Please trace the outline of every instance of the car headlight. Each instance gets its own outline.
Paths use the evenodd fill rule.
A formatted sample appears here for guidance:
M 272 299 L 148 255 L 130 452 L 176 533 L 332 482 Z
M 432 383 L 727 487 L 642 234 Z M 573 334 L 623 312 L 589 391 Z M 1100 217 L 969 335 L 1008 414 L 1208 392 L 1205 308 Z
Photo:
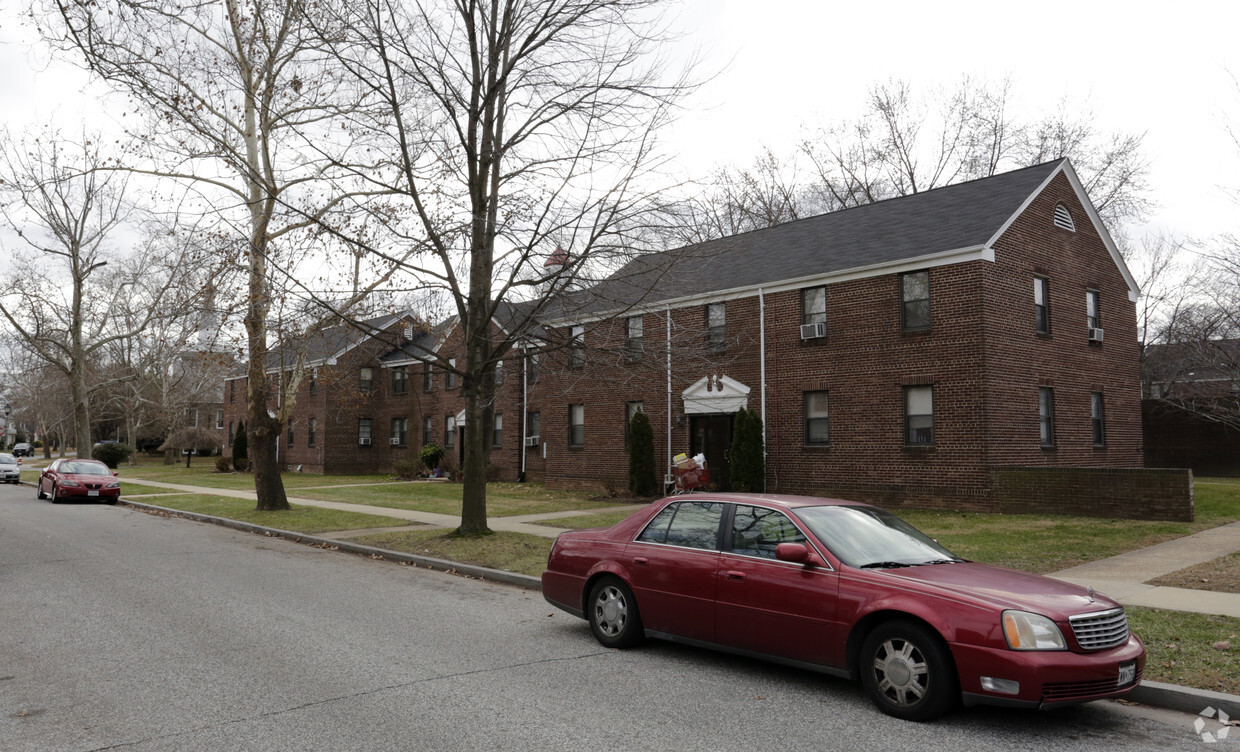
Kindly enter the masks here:
M 1002 615 L 1004 635 L 1011 650 L 1066 650 L 1067 646 L 1059 628 L 1052 620 L 1039 614 L 1014 610 L 1005 610 Z
M 110 489 L 115 488 L 119 488 L 120 483 L 118 482 L 120 481 L 114 481 L 106 486 L 106 488 Z
M 81 484 L 75 481 L 67 479 L 61 479 L 58 483 L 59 485 L 69 487 L 77 487 Z

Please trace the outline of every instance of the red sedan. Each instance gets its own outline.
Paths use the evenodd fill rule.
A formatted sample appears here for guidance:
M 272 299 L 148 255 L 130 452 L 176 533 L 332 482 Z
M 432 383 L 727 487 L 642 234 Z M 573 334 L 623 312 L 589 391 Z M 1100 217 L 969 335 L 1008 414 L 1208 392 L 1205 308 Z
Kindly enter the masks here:
M 37 498 L 41 499 L 50 498 L 54 504 L 70 498 L 97 499 L 112 504 L 118 503 L 121 483 L 117 480 L 118 473 L 110 469 L 102 462 L 94 460 L 65 459 L 57 459 L 41 472 L 37 487 Z
M 884 509 L 853 502 L 794 496 L 734 494 L 698 494 L 664 499 L 610 528 L 564 532 L 556 539 L 542 580 L 544 597 L 552 604 L 586 620 L 600 644 L 626 648 L 648 636 L 719 649 L 859 680 L 873 701 L 886 714 L 912 720 L 928 720 L 948 712 L 957 702 L 1037 708 L 1123 695 L 1139 685 L 1146 657 L 1143 642 L 1129 632 L 1125 610 L 1116 602 L 1091 590 L 1045 577 L 959 559 L 930 538 Z

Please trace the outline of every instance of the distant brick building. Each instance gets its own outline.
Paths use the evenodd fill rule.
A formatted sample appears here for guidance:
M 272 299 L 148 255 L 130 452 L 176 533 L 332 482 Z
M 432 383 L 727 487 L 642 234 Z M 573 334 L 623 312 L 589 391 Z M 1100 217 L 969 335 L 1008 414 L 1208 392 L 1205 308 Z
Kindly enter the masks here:
M 608 280 L 549 309 L 529 347 L 505 360 L 494 408 L 492 476 L 544 480 L 552 487 L 626 486 L 626 428 L 633 411 L 645 411 L 655 429 L 656 455 L 666 459 L 681 451 L 705 454 L 715 485 L 729 487 L 728 451 L 735 411 L 743 406 L 764 416 L 768 491 L 833 495 L 885 503 L 986 509 L 1075 507 L 1080 499 L 999 498 L 994 494 L 1007 471 L 1030 468 L 1142 468 L 1141 402 L 1135 308 L 1138 288 L 1067 159 L 637 259 Z M 459 445 L 462 400 L 426 360 L 461 352 L 452 321 L 419 333 L 400 329 L 421 325 L 409 316 L 367 321 L 373 332 L 328 331 L 314 351 L 321 384 L 313 395 L 303 384 L 285 464 L 317 472 L 378 471 L 413 455 L 426 439 Z M 230 425 L 242 415 L 244 389 L 242 378 L 230 382 L 226 407 Z

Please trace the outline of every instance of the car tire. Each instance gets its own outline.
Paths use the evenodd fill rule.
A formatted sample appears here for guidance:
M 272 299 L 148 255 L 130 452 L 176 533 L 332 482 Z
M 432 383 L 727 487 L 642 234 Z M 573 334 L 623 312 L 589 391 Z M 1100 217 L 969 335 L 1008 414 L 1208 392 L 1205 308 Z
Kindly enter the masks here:
M 54 482 L 51 487 L 50 493 L 50 497 L 51 503 L 55 504 L 60 503 L 60 499 L 58 493 L 57 485 Z
M 617 577 L 608 576 L 597 581 L 591 589 L 587 604 L 587 616 L 592 632 L 599 643 L 608 648 L 626 648 L 638 644 L 645 636 L 636 600 L 628 586 Z
M 891 716 L 912 721 L 927 721 L 943 715 L 952 709 L 960 695 L 954 664 L 948 649 L 939 635 L 921 624 L 903 620 L 882 623 L 870 633 L 862 646 L 859 664 L 862 685 L 874 704 L 883 712 Z
M 47 498 L 46 494 L 43 492 L 41 480 L 36 483 L 36 499 L 42 500 Z

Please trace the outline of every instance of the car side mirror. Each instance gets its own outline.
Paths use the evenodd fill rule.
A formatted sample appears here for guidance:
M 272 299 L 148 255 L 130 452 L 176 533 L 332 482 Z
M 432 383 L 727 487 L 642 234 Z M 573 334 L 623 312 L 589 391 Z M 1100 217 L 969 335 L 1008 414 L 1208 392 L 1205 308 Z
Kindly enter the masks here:
M 113 477 L 117 477 L 119 476 L 119 472 L 117 471 L 113 471 L 112 473 Z
M 785 542 L 787 543 L 778 543 L 776 547 L 776 560 L 785 561 L 804 564 L 813 566 L 819 563 L 818 558 L 811 553 L 808 545 L 801 543 Z

